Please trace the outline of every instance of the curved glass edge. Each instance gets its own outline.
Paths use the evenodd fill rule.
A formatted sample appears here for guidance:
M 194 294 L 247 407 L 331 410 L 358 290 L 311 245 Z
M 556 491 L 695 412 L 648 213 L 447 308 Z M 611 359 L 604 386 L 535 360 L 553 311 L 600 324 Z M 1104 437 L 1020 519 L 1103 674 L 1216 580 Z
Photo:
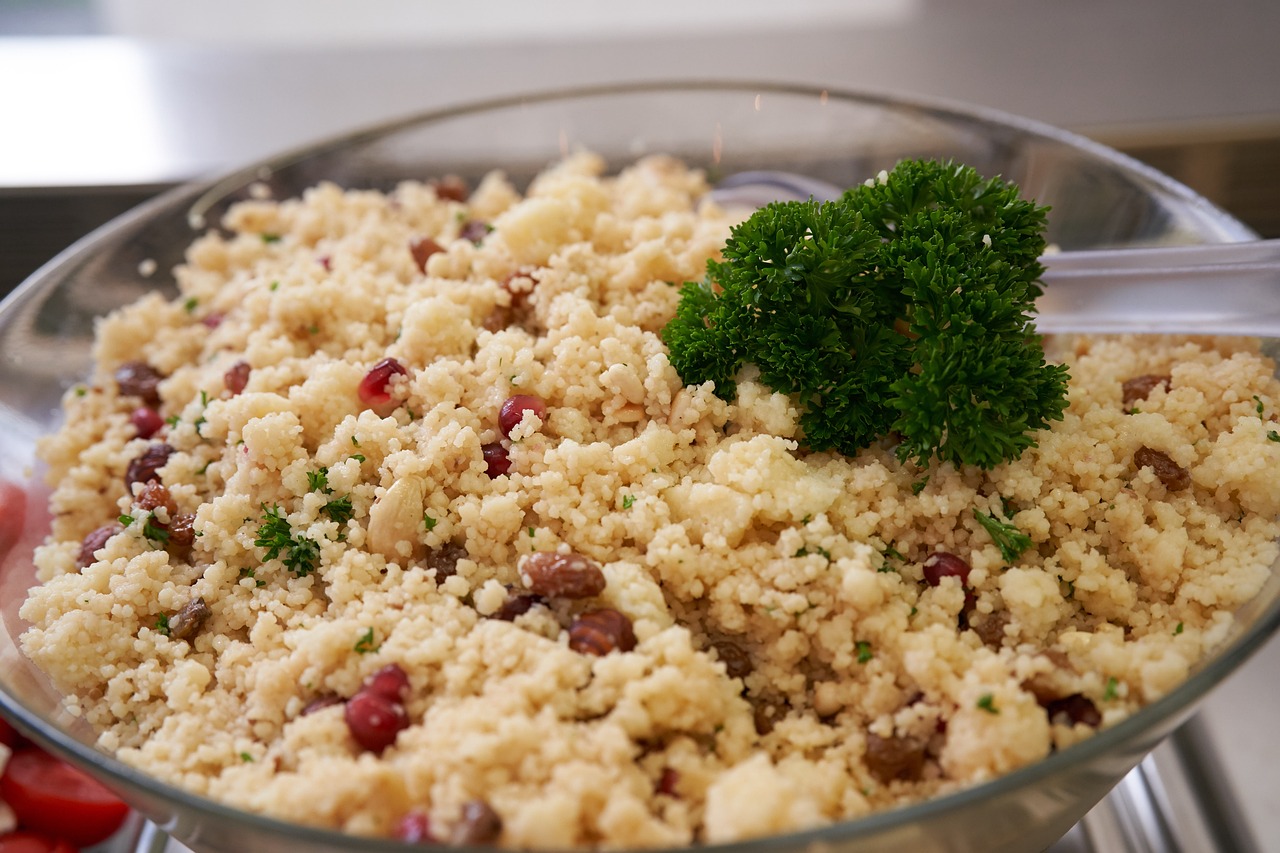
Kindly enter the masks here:
M 1051 126 L 988 109 L 942 100 L 771 83 L 697 81 L 590 87 L 514 96 L 419 114 L 351 134 L 342 134 L 239 170 L 220 180 L 175 188 L 89 234 L 44 265 L 0 303 L 0 316 L 6 316 L 100 247 L 143 226 L 157 216 L 204 212 L 261 176 L 264 170 L 277 170 L 304 159 L 419 124 L 492 109 L 582 96 L 686 90 L 766 92 L 847 98 L 892 108 L 911 107 L 970 121 L 976 118 L 1001 124 L 1086 151 L 1141 176 L 1153 186 L 1199 210 L 1222 228 L 1230 240 L 1255 239 L 1249 228 L 1176 181 L 1102 145 Z M 1129 745 L 1136 761 L 1193 711 L 1198 700 L 1255 652 L 1280 626 L 1280 604 L 1277 600 L 1280 567 L 1274 567 L 1267 588 L 1272 593 L 1266 611 L 1173 691 L 1115 726 L 1033 764 L 994 779 L 936 799 L 811 830 L 729 844 L 704 846 L 719 853 L 753 853 L 788 848 L 842 846 L 910 822 L 923 822 L 961 811 L 992 797 L 1013 794 L 1072 767 L 1087 765 Z M 167 785 L 70 735 L 0 687 L 0 708 L 38 743 L 130 793 L 135 805 L 163 826 L 172 827 L 179 839 L 186 820 L 165 804 L 213 821 L 245 825 L 247 829 L 327 850 L 404 850 L 399 842 L 362 838 L 290 823 L 239 810 Z

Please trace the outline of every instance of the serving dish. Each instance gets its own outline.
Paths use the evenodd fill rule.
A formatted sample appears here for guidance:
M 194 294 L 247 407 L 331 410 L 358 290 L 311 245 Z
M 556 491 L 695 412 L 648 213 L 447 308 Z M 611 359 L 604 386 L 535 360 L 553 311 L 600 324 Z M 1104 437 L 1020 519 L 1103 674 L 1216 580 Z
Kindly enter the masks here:
M 334 139 L 236 172 L 221 180 L 177 189 L 85 238 L 36 273 L 0 308 L 0 475 L 5 481 L 6 525 L 0 583 L 5 631 L 0 633 L 0 707 L 46 746 L 93 772 L 169 833 L 197 850 L 293 849 L 306 850 L 402 849 L 403 845 L 348 837 L 246 814 L 162 785 L 93 748 L 93 734 L 59 709 L 57 695 L 17 651 L 18 607 L 32 576 L 27 557 L 44 530 L 44 500 L 33 458 L 34 439 L 56 425 L 60 395 L 88 372 L 93 318 L 154 288 L 172 287 L 167 274 L 196 230 L 216 225 L 227 206 L 266 187 L 279 199 L 324 179 L 349 187 L 392 188 L 399 180 L 453 173 L 473 180 L 498 165 L 519 185 L 549 161 L 579 147 L 595 151 L 616 168 L 646 153 L 671 153 L 719 175 L 760 168 L 785 169 L 851 185 L 905 157 L 951 158 L 1020 183 L 1025 193 L 1052 207 L 1048 239 L 1065 249 L 1250 240 L 1249 229 L 1174 182 L 1098 145 L 1037 124 L 978 109 L 864 93 L 838 93 L 798 86 L 690 83 L 604 88 L 505 99 L 423 115 Z M 844 850 L 1041 850 L 1057 839 L 1150 749 L 1192 712 L 1196 701 L 1262 643 L 1280 623 L 1280 582 L 1274 575 L 1260 596 L 1242 611 L 1229 645 L 1173 692 L 1133 717 L 1070 749 L 1000 779 L 935 801 L 823 829 L 729 846 L 746 851 L 820 847 Z

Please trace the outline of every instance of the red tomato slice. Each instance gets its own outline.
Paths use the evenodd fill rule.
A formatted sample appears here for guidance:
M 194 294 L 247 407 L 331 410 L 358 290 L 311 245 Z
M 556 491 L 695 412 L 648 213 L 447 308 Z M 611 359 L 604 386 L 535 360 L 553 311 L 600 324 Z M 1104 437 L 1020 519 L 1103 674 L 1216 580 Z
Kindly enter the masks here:
M 0 853 L 77 853 L 76 849 L 68 842 L 51 838 L 33 832 L 19 831 L 0 836 Z
M 113 834 L 126 818 L 130 808 L 102 785 L 82 772 L 36 748 L 28 748 L 17 752 L 11 757 L 0 780 L 0 796 L 14 811 L 21 827 L 56 836 L 82 847 L 99 843 Z

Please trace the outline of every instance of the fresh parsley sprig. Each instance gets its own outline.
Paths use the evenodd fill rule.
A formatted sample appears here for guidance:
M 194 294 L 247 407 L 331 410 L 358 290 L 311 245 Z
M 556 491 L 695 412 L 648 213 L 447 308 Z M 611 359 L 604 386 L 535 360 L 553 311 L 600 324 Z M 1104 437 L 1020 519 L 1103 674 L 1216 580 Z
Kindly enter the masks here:
M 717 394 L 731 400 L 735 394 L 734 376 L 745 363 L 757 365 L 764 385 L 797 398 L 807 445 L 852 454 L 891 432 L 900 435 L 899 456 L 926 465 L 930 458 L 988 468 L 1015 457 L 1034 443 L 1032 432 L 1063 416 L 1067 370 L 1047 363 L 1029 317 L 1039 290 L 1046 209 L 1019 198 L 1017 188 L 1000 180 L 983 180 L 972 168 L 948 163 L 904 161 L 885 180 L 854 188 L 834 203 L 792 202 L 770 204 L 733 229 L 720 261 L 709 261 L 705 281 L 684 284 L 676 314 L 661 334 L 686 385 L 714 381 Z
M 265 549 L 264 562 L 280 558 L 288 569 L 297 577 L 305 577 L 315 570 L 320 562 L 319 544 L 304 535 L 294 535 L 283 509 L 278 504 L 268 509 L 264 504 L 261 522 L 254 545 Z

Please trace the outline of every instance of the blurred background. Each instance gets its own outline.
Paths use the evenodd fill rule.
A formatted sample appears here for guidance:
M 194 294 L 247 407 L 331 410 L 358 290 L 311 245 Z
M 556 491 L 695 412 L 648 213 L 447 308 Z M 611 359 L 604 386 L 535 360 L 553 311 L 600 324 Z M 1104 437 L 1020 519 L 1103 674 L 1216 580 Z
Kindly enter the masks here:
M 1188 183 L 1267 236 L 1280 236 L 1280 6 L 1273 0 L 919 0 L 655 0 L 628 4 L 570 0 L 488 0 L 483 4 L 374 0 L 342 0 L 0 0 L 0 289 L 7 290 L 77 236 L 171 184 L 213 173 L 356 125 L 485 96 L 587 83 L 698 77 L 776 80 L 950 97 L 1047 121 L 1120 148 Z

